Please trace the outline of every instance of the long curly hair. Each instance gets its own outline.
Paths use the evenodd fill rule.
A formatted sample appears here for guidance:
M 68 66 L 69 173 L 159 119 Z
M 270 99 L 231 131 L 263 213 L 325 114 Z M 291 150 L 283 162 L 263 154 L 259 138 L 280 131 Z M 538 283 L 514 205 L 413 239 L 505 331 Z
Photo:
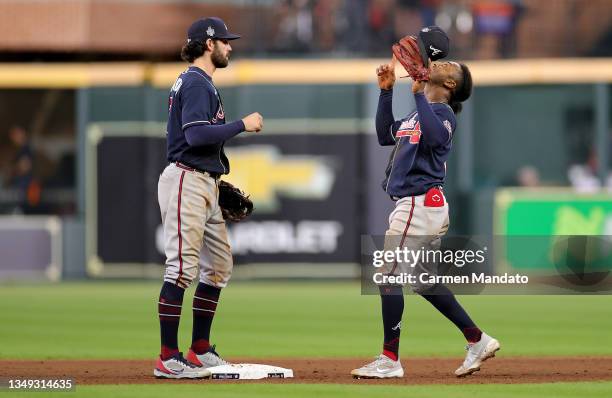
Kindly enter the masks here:
M 206 49 L 205 42 L 198 40 L 190 40 L 182 47 L 181 52 L 181 59 L 189 63 L 193 63 L 194 60 L 200 57 L 205 53 Z

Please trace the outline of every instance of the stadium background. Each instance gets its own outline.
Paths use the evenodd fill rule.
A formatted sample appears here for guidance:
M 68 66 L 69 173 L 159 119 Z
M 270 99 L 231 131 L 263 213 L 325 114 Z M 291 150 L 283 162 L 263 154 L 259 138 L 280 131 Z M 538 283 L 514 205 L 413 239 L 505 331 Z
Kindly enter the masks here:
M 0 334 L 9 344 L 0 349 L 0 358 L 153 358 L 157 333 L 153 304 L 164 260 L 158 248 L 157 176 L 164 166 L 164 138 L 168 88 L 184 67 L 177 58 L 186 28 L 197 16 L 218 15 L 244 37 L 235 44 L 231 66 L 215 75 L 230 121 L 257 110 L 264 116 L 265 128 L 261 135 L 236 138 L 228 146 L 233 171 L 228 178 L 252 194 L 257 210 L 250 220 L 230 227 L 236 259 L 236 283 L 227 290 L 228 301 L 214 332 L 229 356 L 268 357 L 312 356 L 361 357 L 375 353 L 378 341 L 376 298 L 359 296 L 360 234 L 382 234 L 391 204 L 379 187 L 389 151 L 376 145 L 373 122 L 378 93 L 373 70 L 388 58 L 391 42 L 433 21 L 450 32 L 453 58 L 465 60 L 473 72 L 476 90 L 460 116 L 445 189 L 451 205 L 451 234 L 514 235 L 612 235 L 610 155 L 610 85 L 612 78 L 612 20 L 609 1 L 554 0 L 546 3 L 533 0 L 445 1 L 441 0 L 81 1 L 0 1 L 0 209 L 0 309 L 5 319 Z M 611 339 L 600 313 L 610 302 L 606 296 L 574 299 L 555 297 L 521 298 L 468 298 L 473 309 L 511 343 L 508 355 L 610 355 Z M 460 357 L 460 340 L 430 311 L 415 303 L 414 316 L 426 322 L 419 333 L 441 338 L 437 345 L 414 332 L 415 345 L 408 344 L 403 355 Z M 64 308 L 64 317 L 81 316 L 91 304 L 97 310 L 101 295 L 115 297 L 113 303 L 134 302 L 133 309 L 69 327 L 42 316 L 52 308 Z M 365 336 L 353 336 L 340 346 L 315 340 L 326 328 L 310 330 L 301 318 L 308 316 L 336 331 L 366 328 Z M 401 79 L 395 94 L 395 116 L 406 114 L 412 105 L 408 79 Z M 544 348 L 515 334 L 527 321 L 556 343 Z M 351 321 L 339 319 L 332 307 L 314 315 L 308 310 L 310 292 L 321 293 L 321 304 L 332 301 Z M 269 345 L 258 349 L 248 345 L 253 337 L 238 330 L 257 318 L 252 334 Z M 600 343 L 577 350 L 562 342 L 574 336 Z M 137 316 L 124 341 L 118 335 L 127 316 Z M 573 387 L 610 391 L 610 383 Z M 506 318 L 489 315 L 495 305 L 508 311 Z M 512 311 L 516 302 L 525 304 L 521 317 Z M 568 322 L 565 333 L 554 329 L 555 322 Z M 569 320 L 591 315 L 589 324 Z M 274 307 L 287 318 L 281 327 Z M 116 331 L 99 337 L 98 327 Z M 313 333 L 296 333 L 301 326 Z M 63 340 L 52 346 L 53 335 Z M 16 156 L 27 147 L 25 159 Z M 295 349 L 296 339 L 306 345 Z M 283 337 L 279 349 L 277 329 Z M 77 297 L 83 306 L 69 302 Z

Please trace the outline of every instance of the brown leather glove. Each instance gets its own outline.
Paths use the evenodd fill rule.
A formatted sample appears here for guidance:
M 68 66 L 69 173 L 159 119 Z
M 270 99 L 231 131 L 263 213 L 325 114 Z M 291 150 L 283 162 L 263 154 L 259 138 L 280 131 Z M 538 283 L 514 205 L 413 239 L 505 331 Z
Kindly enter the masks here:
M 408 73 L 409 76 L 415 81 L 429 81 L 429 69 L 424 65 L 423 60 L 419 51 L 419 47 L 416 38 L 413 36 L 406 36 L 397 43 L 392 46 L 392 51 L 396 58 L 402 65 Z
M 238 222 L 249 216 L 253 210 L 253 203 L 245 193 L 231 184 L 225 181 L 219 181 L 219 204 L 221 208 L 223 217 L 226 220 L 234 222 Z

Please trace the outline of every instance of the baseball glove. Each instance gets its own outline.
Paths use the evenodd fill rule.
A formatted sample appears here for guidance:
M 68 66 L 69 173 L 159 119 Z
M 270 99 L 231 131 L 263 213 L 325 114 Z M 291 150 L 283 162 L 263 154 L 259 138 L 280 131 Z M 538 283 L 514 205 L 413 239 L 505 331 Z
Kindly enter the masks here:
M 423 59 L 419 51 L 419 47 L 416 38 L 413 36 L 406 36 L 397 43 L 392 46 L 392 50 L 395 57 L 402 65 L 408 73 L 409 76 L 415 81 L 429 81 L 429 69 L 424 64 Z
M 245 193 L 236 187 L 229 183 L 221 180 L 219 183 L 219 196 L 218 201 L 222 211 L 223 219 L 234 222 L 238 222 L 249 216 L 253 210 L 253 203 Z

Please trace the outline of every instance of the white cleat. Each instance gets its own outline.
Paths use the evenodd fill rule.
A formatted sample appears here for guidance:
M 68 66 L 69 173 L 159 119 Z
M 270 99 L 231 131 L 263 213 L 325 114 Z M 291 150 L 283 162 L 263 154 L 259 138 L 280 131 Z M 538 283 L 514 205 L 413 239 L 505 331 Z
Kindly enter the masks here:
M 467 353 L 466 357 L 462 365 L 454 372 L 457 377 L 463 377 L 480 370 L 482 363 L 488 359 L 494 357 L 496 353 L 500 348 L 500 344 L 498 340 L 489 336 L 483 332 L 480 341 L 476 343 L 471 343 L 466 347 Z
M 216 345 L 212 345 L 206 353 L 202 354 L 197 354 L 192 350 L 190 349 L 187 355 L 187 360 L 192 363 L 198 366 L 205 368 L 209 368 L 217 366 L 225 365 L 229 365 L 231 363 L 221 358 L 215 350 Z
M 367 364 L 360 368 L 352 370 L 351 374 L 355 378 L 375 378 L 379 379 L 386 378 L 400 378 L 404 376 L 404 372 L 400 361 L 395 361 L 382 354 L 372 362 Z
M 207 378 L 211 376 L 211 372 L 205 368 L 196 366 L 183 358 L 182 353 L 180 353 L 164 361 L 159 357 L 158 357 L 154 371 L 154 376 L 158 378 L 179 379 L 194 379 Z

